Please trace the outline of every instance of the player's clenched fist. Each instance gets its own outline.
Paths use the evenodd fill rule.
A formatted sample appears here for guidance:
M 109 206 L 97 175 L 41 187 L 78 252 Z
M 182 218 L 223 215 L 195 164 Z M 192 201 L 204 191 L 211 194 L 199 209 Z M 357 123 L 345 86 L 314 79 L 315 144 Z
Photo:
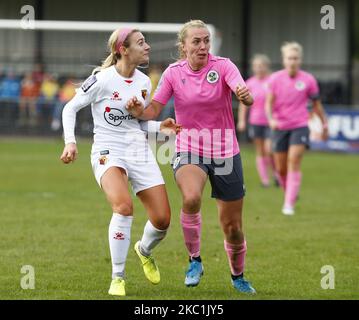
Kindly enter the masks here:
M 143 113 L 144 107 L 143 103 L 136 98 L 138 97 L 132 97 L 127 103 L 126 108 L 131 115 L 137 118 Z
M 77 159 L 77 156 L 78 152 L 77 147 L 75 143 L 69 143 L 65 145 L 62 155 L 61 154 L 60 159 L 63 163 L 67 164 L 73 162 Z
M 251 96 L 249 91 L 247 87 L 242 87 L 238 85 L 236 89 L 236 95 L 239 100 L 243 102 L 249 102 L 251 100 Z

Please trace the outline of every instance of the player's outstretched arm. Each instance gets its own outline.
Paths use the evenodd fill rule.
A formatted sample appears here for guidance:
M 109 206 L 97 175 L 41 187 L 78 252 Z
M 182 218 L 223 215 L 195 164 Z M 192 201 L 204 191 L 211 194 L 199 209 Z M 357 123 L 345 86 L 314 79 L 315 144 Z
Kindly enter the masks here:
M 181 125 L 176 123 L 174 119 L 170 118 L 168 118 L 162 121 L 156 121 L 150 120 L 146 121 L 140 120 L 140 122 L 141 130 L 145 131 L 149 133 L 156 133 L 160 132 L 166 135 L 170 135 L 177 134 L 182 130 L 182 126 Z
M 130 114 L 137 118 L 137 119 L 144 120 L 152 120 L 157 118 L 161 112 L 164 106 L 158 102 L 153 100 L 152 101 L 145 109 L 143 103 L 140 101 L 135 97 L 132 97 L 127 103 L 126 108 Z

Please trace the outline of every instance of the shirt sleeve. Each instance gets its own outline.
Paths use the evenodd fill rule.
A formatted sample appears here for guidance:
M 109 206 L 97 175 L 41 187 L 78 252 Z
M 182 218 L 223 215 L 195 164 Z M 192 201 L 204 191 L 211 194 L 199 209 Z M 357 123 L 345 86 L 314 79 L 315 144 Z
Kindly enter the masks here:
M 94 102 L 99 93 L 101 88 L 98 80 L 95 75 L 92 75 L 78 88 L 76 94 L 65 106 L 62 113 L 62 118 L 65 144 L 70 143 L 76 143 L 75 135 L 75 131 L 76 115 L 78 111 L 90 104 Z
M 152 99 L 164 105 L 166 105 L 169 100 L 173 94 L 173 89 L 172 84 L 171 73 L 170 68 L 167 68 L 162 75 L 157 87 L 157 88 Z
M 316 100 L 320 98 L 320 95 L 318 83 L 316 79 L 312 76 L 310 78 L 308 92 L 309 98 L 313 100 Z
M 224 75 L 224 80 L 234 93 L 236 92 L 236 89 L 239 84 L 242 87 L 246 87 L 246 85 L 237 66 L 230 60 L 226 58 L 223 69 Z
M 139 121 L 141 128 L 142 131 L 145 131 L 151 133 L 160 132 L 160 129 L 161 121 L 155 121 L 149 120 L 151 121 Z

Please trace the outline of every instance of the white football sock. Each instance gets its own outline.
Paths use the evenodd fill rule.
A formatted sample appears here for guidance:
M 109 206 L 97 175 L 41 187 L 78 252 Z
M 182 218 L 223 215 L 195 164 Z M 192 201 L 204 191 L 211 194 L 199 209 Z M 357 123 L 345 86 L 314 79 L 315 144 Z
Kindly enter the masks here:
M 160 230 L 154 227 L 150 221 L 148 220 L 145 226 L 143 235 L 140 244 L 140 250 L 142 254 L 146 256 L 150 256 L 151 254 L 152 249 L 156 247 L 162 239 L 166 236 L 167 230 Z
M 111 221 L 109 225 L 109 242 L 112 264 L 112 277 L 120 277 L 124 278 L 125 274 L 124 269 L 130 243 L 131 226 L 132 224 L 133 216 L 124 216 L 118 213 L 113 213 Z

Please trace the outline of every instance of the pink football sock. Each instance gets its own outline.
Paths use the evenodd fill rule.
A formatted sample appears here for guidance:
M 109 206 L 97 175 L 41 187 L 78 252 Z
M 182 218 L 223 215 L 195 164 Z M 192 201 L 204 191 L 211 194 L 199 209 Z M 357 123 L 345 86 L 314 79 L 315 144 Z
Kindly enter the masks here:
M 258 173 L 261 181 L 263 185 L 269 185 L 269 180 L 267 168 L 267 164 L 266 157 L 261 156 L 257 156 L 256 159 L 256 164 Z
M 194 214 L 189 214 L 185 213 L 181 209 L 180 219 L 184 236 L 185 243 L 188 250 L 189 256 L 192 258 L 200 256 L 201 227 L 202 221 L 201 216 L 201 212 Z
M 224 243 L 224 247 L 227 254 L 228 260 L 229 262 L 232 275 L 236 276 L 240 275 L 244 272 L 245 258 L 247 248 L 245 239 L 242 244 L 234 244 L 228 243 L 225 239 Z
M 285 194 L 285 206 L 287 206 L 294 207 L 299 191 L 300 188 L 302 175 L 300 171 L 289 171 L 287 177 L 287 186 Z

